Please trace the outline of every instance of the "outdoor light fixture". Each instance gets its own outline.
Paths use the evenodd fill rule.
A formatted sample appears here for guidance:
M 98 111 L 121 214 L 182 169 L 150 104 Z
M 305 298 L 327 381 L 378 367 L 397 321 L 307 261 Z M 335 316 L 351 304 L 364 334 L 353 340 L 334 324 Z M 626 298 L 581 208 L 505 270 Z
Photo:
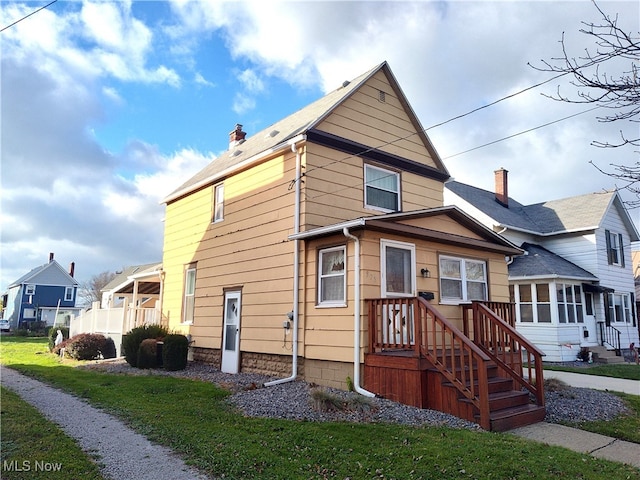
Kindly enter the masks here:
M 429 270 L 426 268 L 422 268 L 421 271 L 422 277 L 425 278 L 430 278 L 431 275 Z

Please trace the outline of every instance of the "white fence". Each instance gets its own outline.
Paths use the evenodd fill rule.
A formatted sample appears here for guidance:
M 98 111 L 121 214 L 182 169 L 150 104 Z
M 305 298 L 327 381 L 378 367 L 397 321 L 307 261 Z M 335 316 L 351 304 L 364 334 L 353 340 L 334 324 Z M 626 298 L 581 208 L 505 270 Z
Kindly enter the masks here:
M 162 314 L 157 308 L 134 308 L 126 305 L 122 307 L 102 309 L 100 308 L 94 308 L 84 311 L 78 316 L 71 320 L 69 337 L 82 333 L 97 333 L 102 334 L 106 337 L 112 338 L 115 344 L 117 357 L 122 355 L 121 349 L 122 339 L 123 335 L 132 329 L 139 326 L 155 324 L 160 324 L 162 321 Z

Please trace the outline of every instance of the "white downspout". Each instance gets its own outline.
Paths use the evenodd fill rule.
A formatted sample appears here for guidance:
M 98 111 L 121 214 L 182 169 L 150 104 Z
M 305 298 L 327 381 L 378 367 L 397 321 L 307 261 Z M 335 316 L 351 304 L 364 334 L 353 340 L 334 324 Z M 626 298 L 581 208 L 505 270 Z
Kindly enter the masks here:
M 265 387 L 271 386 L 292 381 L 296 379 L 297 375 L 298 361 L 298 336 L 299 324 L 298 320 L 299 310 L 299 244 L 300 240 L 294 239 L 294 250 L 293 293 L 293 310 L 292 327 L 293 331 L 292 336 L 292 373 L 289 377 L 264 383 Z M 291 151 L 296 154 L 295 198 L 294 203 L 294 234 L 300 233 L 300 209 L 301 187 L 301 157 L 300 153 L 296 147 L 295 143 L 291 143 Z
M 360 243 L 358 238 L 350 233 L 347 227 L 343 227 L 343 232 L 344 236 L 354 241 L 355 252 L 354 253 L 354 341 L 354 375 L 353 382 L 355 391 L 367 397 L 375 397 L 375 394 L 360 387 L 360 333 L 361 329 L 360 324 L 361 307 L 360 280 Z

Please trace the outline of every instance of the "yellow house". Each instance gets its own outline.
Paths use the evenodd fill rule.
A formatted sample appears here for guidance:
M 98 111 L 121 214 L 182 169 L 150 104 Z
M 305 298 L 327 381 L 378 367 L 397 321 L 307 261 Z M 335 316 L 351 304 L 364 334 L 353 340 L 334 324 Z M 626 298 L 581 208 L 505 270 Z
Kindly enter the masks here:
M 240 124 L 230 134 L 230 149 L 165 198 L 166 210 L 163 262 L 164 280 L 163 312 L 171 329 L 192 335 L 194 360 L 212 363 L 228 373 L 257 372 L 282 378 L 276 383 L 298 379 L 340 388 L 352 387 L 364 395 L 379 395 L 413 405 L 443 410 L 481 423 L 484 428 L 498 430 L 544 418 L 542 389 L 528 379 L 541 378 L 540 352 L 517 335 L 511 324 L 506 262 L 522 251 L 455 207 L 443 206 L 443 185 L 449 175 L 388 66 L 383 63 L 295 113 L 247 139 Z M 524 386 L 536 397 L 536 404 L 530 404 Z

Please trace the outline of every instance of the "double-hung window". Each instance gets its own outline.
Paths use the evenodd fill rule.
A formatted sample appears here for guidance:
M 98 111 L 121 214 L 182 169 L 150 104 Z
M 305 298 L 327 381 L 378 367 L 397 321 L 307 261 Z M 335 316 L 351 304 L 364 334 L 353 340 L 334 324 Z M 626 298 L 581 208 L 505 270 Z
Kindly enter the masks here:
M 440 292 L 442 302 L 459 302 L 477 300 L 487 300 L 487 279 L 486 262 L 478 260 L 469 259 L 446 256 L 440 256 L 439 260 Z
M 538 284 L 516 284 L 514 293 L 517 292 L 516 300 L 516 305 L 518 309 L 518 321 L 525 323 L 551 323 L 551 308 L 549 284 L 543 283 Z
M 193 323 L 195 310 L 195 292 L 196 270 L 196 266 L 192 264 L 186 267 L 185 274 L 183 306 L 183 323 Z
M 608 303 L 610 321 L 620 323 L 632 323 L 633 318 L 631 306 L 630 295 L 625 293 L 608 293 L 609 298 Z
M 214 203 L 213 207 L 214 211 L 213 218 L 213 222 L 219 222 L 223 220 L 224 216 L 224 184 L 222 183 L 215 186 L 214 191 Z
M 364 165 L 365 189 L 365 207 L 387 212 L 400 211 L 400 174 L 396 172 L 366 164 Z
M 65 301 L 73 301 L 74 288 L 72 287 L 65 287 L 65 298 L 64 296 Z
M 558 315 L 559 323 L 583 323 L 584 321 L 583 305 L 582 300 L 582 290 L 580 285 L 575 285 L 559 283 L 558 282 L 556 291 L 558 310 Z
M 608 230 L 605 230 L 605 235 L 607 254 L 608 264 L 610 265 L 625 266 L 624 259 L 623 243 L 623 239 L 622 234 L 612 232 Z
M 394 296 L 413 296 L 416 290 L 415 281 L 415 245 L 407 243 L 385 240 L 381 240 L 381 266 L 382 280 L 381 284 L 383 297 Z
M 342 306 L 346 304 L 346 274 L 345 263 L 346 250 L 345 246 L 340 246 L 319 250 L 318 294 L 318 304 L 322 306 Z

